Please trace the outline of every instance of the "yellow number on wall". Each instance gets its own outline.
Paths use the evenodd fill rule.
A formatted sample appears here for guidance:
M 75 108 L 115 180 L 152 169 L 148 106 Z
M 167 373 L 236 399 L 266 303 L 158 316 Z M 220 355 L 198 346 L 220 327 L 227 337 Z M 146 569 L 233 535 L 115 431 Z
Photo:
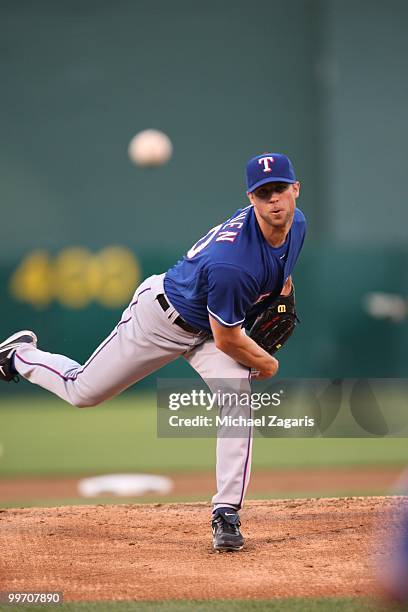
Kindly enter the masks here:
M 54 264 L 54 283 L 55 296 L 62 305 L 71 308 L 82 308 L 89 304 L 97 294 L 102 282 L 101 276 L 102 272 L 97 257 L 93 256 L 87 249 L 78 247 L 71 247 L 63 250 L 56 258 Z
M 14 298 L 40 308 L 46 307 L 54 299 L 64 306 L 70 308 L 83 308 L 95 300 L 110 309 L 126 305 L 140 281 L 140 268 L 137 260 L 129 249 L 118 246 L 110 246 L 95 254 L 82 247 L 71 247 L 63 250 L 52 261 L 47 251 L 35 251 L 26 257 L 12 276 L 10 282 L 10 291 Z
M 113 308 L 127 303 L 134 292 L 140 280 L 140 270 L 137 261 L 131 252 L 127 249 L 120 247 L 108 247 L 100 252 L 98 257 L 103 273 L 103 280 L 98 295 L 98 300 L 102 305 Z
M 47 306 L 54 297 L 53 284 L 53 265 L 46 251 L 39 250 L 33 252 L 23 260 L 13 275 L 10 282 L 10 289 L 13 296 L 18 300 L 23 302 L 27 302 L 38 308 L 43 308 Z

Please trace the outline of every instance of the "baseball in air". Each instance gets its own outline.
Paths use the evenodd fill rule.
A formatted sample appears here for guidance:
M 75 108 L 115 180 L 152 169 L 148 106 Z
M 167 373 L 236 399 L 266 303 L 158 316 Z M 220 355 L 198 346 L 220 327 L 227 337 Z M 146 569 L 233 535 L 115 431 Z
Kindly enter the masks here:
M 140 132 L 133 137 L 129 144 L 128 151 L 129 156 L 132 162 L 139 166 L 151 167 L 163 165 L 168 162 L 171 157 L 173 149 L 171 141 L 167 135 L 159 130 L 151 129 L 147 129 Z

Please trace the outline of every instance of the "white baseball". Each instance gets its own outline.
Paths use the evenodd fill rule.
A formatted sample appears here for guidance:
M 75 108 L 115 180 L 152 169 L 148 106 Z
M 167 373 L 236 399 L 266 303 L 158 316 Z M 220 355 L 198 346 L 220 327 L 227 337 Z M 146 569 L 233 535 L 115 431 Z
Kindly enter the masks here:
M 140 132 L 133 137 L 129 144 L 128 150 L 128 154 L 132 162 L 140 166 L 159 166 L 168 162 L 172 154 L 173 148 L 171 141 L 167 135 L 159 130 L 152 129 L 148 129 Z

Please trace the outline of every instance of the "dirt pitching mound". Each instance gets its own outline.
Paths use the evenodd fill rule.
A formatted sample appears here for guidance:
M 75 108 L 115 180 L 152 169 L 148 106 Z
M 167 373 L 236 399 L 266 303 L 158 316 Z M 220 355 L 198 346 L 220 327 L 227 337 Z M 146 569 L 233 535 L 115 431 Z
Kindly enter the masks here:
M 82 506 L 0 510 L 0 591 L 62 591 L 66 600 L 124 600 L 250 598 L 266 599 L 291 596 L 331 596 L 366 595 L 376 591 L 370 560 L 373 534 L 380 524 L 383 531 L 389 528 L 388 512 L 393 502 L 391 498 L 357 498 L 256 501 L 248 502 L 241 513 L 246 546 L 240 553 L 213 553 L 209 522 L 209 506 L 203 503 L 177 504 Z

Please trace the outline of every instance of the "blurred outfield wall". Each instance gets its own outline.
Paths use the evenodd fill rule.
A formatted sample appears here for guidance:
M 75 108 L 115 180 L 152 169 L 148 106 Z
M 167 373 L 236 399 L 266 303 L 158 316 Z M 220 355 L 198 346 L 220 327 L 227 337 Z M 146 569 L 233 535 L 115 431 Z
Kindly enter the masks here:
M 408 210 L 405 193 L 408 91 L 406 74 L 408 6 L 403 0 L 379 1 L 294 0 L 252 4 L 240 0 L 197 2 L 183 0 L 150 2 L 146 0 L 24 1 L 3 0 L 0 6 L 0 80 L 1 92 L 0 187 L 2 210 L 0 257 L 2 336 L 24 327 L 36 329 L 42 347 L 84 360 L 116 322 L 138 278 L 167 269 L 200 236 L 245 203 L 244 164 L 249 155 L 272 149 L 290 154 L 302 184 L 301 206 L 310 221 L 308 239 L 296 276 L 298 303 L 303 323 L 281 357 L 283 376 L 407 376 L 407 326 L 371 320 L 360 309 L 365 291 L 387 291 L 408 295 Z M 127 161 L 126 147 L 134 132 L 154 126 L 168 133 L 174 144 L 174 157 L 165 168 L 141 171 Z M 180 374 L 183 368 L 171 366 L 166 373 Z

